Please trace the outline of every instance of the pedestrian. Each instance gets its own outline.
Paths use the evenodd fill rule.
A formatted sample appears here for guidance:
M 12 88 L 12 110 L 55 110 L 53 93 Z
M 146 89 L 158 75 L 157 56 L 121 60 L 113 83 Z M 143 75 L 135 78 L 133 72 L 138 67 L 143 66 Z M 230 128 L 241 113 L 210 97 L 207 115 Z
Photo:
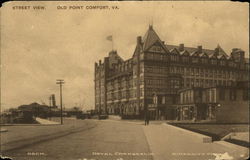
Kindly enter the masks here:
M 149 118 L 149 112 L 147 110 L 145 113 L 145 125 L 149 125 L 149 120 L 150 116 Z
M 147 125 L 149 125 L 150 116 L 148 111 L 147 113 L 147 119 L 146 117 L 147 121 Z

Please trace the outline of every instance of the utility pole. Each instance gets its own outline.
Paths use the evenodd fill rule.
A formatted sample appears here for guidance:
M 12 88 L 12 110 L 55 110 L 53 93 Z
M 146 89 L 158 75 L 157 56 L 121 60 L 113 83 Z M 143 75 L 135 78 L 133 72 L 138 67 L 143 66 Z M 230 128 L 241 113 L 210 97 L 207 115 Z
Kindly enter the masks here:
M 50 95 L 49 100 L 49 120 L 51 120 L 51 105 L 52 97 Z
M 63 81 L 65 80 L 60 79 L 56 80 L 57 81 L 56 84 L 59 84 L 60 88 L 60 99 L 61 113 L 61 124 L 63 124 L 63 120 L 62 107 L 62 86 L 65 82 Z

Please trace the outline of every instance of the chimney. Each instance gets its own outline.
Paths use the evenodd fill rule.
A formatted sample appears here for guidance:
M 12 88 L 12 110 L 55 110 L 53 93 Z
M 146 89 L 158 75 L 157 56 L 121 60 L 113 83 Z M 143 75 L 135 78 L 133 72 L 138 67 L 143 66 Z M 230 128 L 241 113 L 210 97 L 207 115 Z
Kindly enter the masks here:
M 99 64 L 100 66 L 102 62 L 100 61 L 102 60 L 99 60 Z
M 109 52 L 109 56 L 116 55 L 117 53 L 117 51 L 115 50 L 113 50 Z
M 184 51 L 184 44 L 182 43 L 183 44 L 179 44 L 179 51 Z
M 234 48 L 233 47 L 232 52 L 235 52 L 239 50 L 238 48 Z
M 142 44 L 142 38 L 143 37 L 139 36 L 137 38 L 137 43 L 138 45 Z
M 197 48 L 198 53 L 202 53 L 202 46 L 200 44 Z
M 162 42 L 165 46 L 165 41 L 163 41 Z
M 231 57 L 237 62 L 243 62 L 245 58 L 245 52 L 242 50 L 238 48 L 233 48 L 232 50 Z

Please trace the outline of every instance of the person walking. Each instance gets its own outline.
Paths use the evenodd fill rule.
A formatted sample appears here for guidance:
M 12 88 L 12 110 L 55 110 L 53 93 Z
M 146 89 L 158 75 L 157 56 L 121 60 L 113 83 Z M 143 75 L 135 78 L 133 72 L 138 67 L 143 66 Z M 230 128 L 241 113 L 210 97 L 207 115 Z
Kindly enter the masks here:
M 149 125 L 149 121 L 150 117 L 149 115 L 149 111 L 146 111 L 145 114 L 145 125 Z
M 147 125 L 149 125 L 150 115 L 148 111 L 147 114 Z

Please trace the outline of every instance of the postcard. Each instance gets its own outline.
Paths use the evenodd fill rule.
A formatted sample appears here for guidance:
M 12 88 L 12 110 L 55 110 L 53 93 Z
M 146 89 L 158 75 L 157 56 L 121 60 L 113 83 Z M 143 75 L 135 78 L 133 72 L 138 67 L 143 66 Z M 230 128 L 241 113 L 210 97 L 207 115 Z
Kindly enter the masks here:
M 249 5 L 246 3 L 223 1 L 74 1 L 15 1 L 4 3 L 1 9 L 1 130 L 1 158 L 17 160 L 201 160 L 243 160 L 249 158 Z

